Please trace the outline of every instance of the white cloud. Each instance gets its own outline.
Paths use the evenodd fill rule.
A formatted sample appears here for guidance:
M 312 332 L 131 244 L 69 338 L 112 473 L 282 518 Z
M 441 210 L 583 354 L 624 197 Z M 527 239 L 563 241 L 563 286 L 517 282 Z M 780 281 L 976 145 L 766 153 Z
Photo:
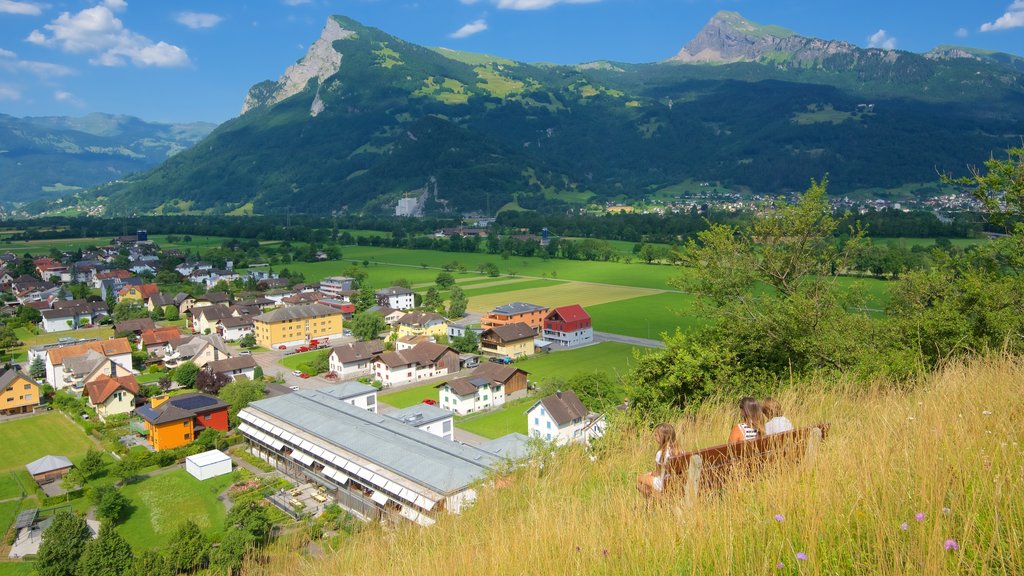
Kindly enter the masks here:
M 878 31 L 869 37 L 869 48 L 880 48 L 888 50 L 896 49 L 896 38 L 889 35 L 887 31 L 883 29 L 879 29 Z
M 75 96 L 69 92 L 61 90 L 57 90 L 54 94 L 54 99 L 58 102 L 70 104 L 76 107 L 82 108 L 85 107 L 85 102 Z
M 466 24 L 448 36 L 457 39 L 465 38 L 484 31 L 488 29 L 488 25 L 484 19 L 479 19 Z
M 17 54 L 12 51 L 0 48 L 0 58 L 15 58 Z
M 986 32 L 1024 27 L 1024 0 L 1015 0 L 1007 9 L 1005 13 L 993 22 L 981 24 L 980 31 Z
M 959 38 L 964 38 L 968 36 L 969 34 L 968 30 L 965 28 L 961 27 L 955 32 L 955 36 Z
M 472 5 L 477 3 L 479 1 L 477 0 L 460 0 L 461 3 L 467 5 Z
M 43 6 L 35 3 L 10 0 L 0 0 L 0 13 L 36 16 L 42 14 Z
M 12 86 L 0 84 L 0 100 L 19 100 L 21 96 L 21 92 Z
M 599 2 L 602 0 L 496 0 L 496 4 L 499 9 L 520 10 L 543 10 L 559 4 L 586 4 Z
M 4 70 L 11 74 L 16 73 L 25 72 L 44 79 L 50 78 L 67 76 L 73 74 L 74 70 L 68 67 L 51 63 L 38 61 L 5 59 L 0 61 L 0 70 Z
M 51 47 L 55 46 L 68 53 L 97 53 L 96 57 L 90 59 L 90 63 L 107 66 L 121 66 L 130 62 L 136 66 L 183 66 L 189 64 L 189 58 L 185 50 L 162 41 L 155 42 L 124 27 L 123 22 L 113 14 L 112 9 L 121 10 L 127 7 L 123 0 L 107 0 L 104 4 L 85 9 L 73 14 L 65 11 L 44 27 L 50 35 L 34 29 L 25 40 L 32 43 Z
M 178 14 L 174 19 L 179 23 L 191 29 L 197 29 L 212 28 L 221 22 L 223 18 L 217 14 L 186 11 Z
M 111 10 L 119 12 L 125 10 L 127 7 L 127 2 L 124 0 L 104 0 L 102 4 Z

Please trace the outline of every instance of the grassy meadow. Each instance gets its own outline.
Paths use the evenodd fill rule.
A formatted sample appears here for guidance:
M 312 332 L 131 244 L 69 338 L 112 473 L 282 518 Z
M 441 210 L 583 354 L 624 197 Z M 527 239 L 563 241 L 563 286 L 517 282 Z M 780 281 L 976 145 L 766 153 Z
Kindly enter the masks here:
M 778 466 L 701 496 L 689 507 L 675 493 L 649 504 L 634 489 L 636 475 L 652 468 L 655 447 L 649 425 L 636 428 L 615 424 L 593 454 L 576 447 L 561 449 L 542 463 L 515 469 L 499 488 L 485 483 L 474 506 L 459 516 L 441 516 L 436 526 L 424 529 L 409 523 L 370 526 L 317 556 L 307 556 L 302 535 L 287 536 L 246 567 L 245 574 L 361 574 L 371 570 L 379 576 L 441 571 L 451 576 L 542 574 L 874 574 L 1024 574 L 1024 485 L 1019 481 L 1024 462 L 1019 414 L 1024 410 L 1024 367 L 1019 360 L 994 358 L 966 365 L 953 365 L 929 378 L 925 385 L 909 393 L 882 382 L 806 383 L 779 394 L 788 416 L 798 425 L 828 421 L 832 426 L 813 463 Z M 722 443 L 736 419 L 733 397 L 707 404 L 675 424 L 685 450 Z

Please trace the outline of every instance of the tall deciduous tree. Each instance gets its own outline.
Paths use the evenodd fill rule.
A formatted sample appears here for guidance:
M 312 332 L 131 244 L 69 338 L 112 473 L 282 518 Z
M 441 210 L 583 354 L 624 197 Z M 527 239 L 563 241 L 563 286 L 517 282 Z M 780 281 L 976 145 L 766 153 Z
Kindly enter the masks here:
M 164 555 L 157 551 L 153 550 L 148 550 L 136 555 L 131 565 L 124 574 L 124 576 L 174 576 L 175 572 L 170 562 Z
M 209 562 L 210 542 L 195 522 L 188 520 L 177 527 L 167 547 L 168 557 L 174 569 L 180 573 L 187 573 L 194 572 L 205 567 Z
M 228 384 L 220 390 L 219 397 L 221 400 L 229 405 L 228 413 L 230 426 L 234 429 L 240 422 L 238 419 L 238 413 L 252 402 L 262 399 L 265 395 L 263 382 L 244 379 L 239 379 Z
M 39 548 L 36 570 L 40 576 L 76 576 L 79 560 L 91 535 L 88 525 L 82 518 L 68 511 L 61 511 L 56 513 L 50 526 L 43 532 L 41 544 Z
M 447 313 L 450 318 L 461 318 L 465 313 L 468 303 L 468 299 L 460 286 L 452 286 L 450 293 L 450 300 Z
M 387 330 L 388 326 L 385 320 L 379 313 L 372 311 L 366 311 L 356 314 L 348 324 L 353 336 L 362 341 L 368 341 L 378 338 L 381 333 Z
M 123 576 L 131 567 L 134 557 L 131 546 L 113 527 L 110 523 L 104 523 L 101 528 L 97 538 L 88 542 L 78 562 L 78 576 Z

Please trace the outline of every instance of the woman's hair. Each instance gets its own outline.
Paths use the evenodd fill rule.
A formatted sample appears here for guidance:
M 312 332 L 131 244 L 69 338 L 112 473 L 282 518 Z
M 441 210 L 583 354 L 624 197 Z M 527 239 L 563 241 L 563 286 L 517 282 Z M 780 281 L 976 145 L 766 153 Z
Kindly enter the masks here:
M 761 407 L 764 418 L 766 421 L 778 416 L 782 416 L 782 411 L 780 403 L 772 397 L 770 396 L 763 399 L 761 403 Z
M 676 437 L 676 431 L 673 425 L 668 423 L 661 423 L 654 428 L 654 435 L 662 455 L 663 460 L 668 454 L 676 455 L 680 453 Z
M 756 399 L 752 397 L 743 397 L 739 403 L 739 409 L 742 422 L 754 428 L 760 436 L 764 434 L 764 426 L 765 418 L 760 405 Z

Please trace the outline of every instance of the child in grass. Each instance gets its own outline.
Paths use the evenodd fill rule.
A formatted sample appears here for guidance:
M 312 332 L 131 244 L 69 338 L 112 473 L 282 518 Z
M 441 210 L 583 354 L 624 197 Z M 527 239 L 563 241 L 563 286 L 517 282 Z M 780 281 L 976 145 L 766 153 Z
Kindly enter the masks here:
M 795 428 L 788 418 L 782 415 L 782 410 L 778 401 L 771 397 L 766 397 L 761 404 L 763 415 L 766 421 L 764 428 L 766 435 L 775 434 L 790 431 Z
M 764 435 L 765 431 L 764 426 L 764 416 L 760 405 L 757 400 L 751 397 L 745 397 L 740 400 L 739 406 L 740 416 L 740 421 L 732 430 L 729 437 L 728 442 L 733 443 L 754 440 Z
M 637 478 L 637 489 L 647 497 L 656 492 L 660 492 L 664 489 L 666 480 L 671 474 L 669 467 L 669 458 L 681 453 L 677 443 L 675 427 L 665 422 L 655 427 L 654 436 L 659 448 L 655 458 L 656 467 L 655 471 L 642 474 Z

